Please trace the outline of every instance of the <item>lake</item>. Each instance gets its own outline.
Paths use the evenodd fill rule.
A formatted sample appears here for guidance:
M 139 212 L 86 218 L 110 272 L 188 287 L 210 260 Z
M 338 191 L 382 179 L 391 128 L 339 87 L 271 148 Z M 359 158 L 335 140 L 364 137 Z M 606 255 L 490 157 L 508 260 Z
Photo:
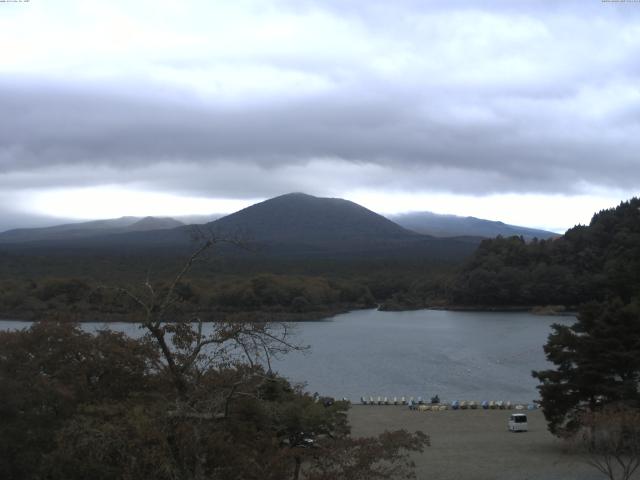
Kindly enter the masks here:
M 525 313 L 463 312 L 428 310 L 404 312 L 382 312 L 375 310 L 360 310 L 336 316 L 322 321 L 294 323 L 295 337 L 298 343 L 310 345 L 308 352 L 293 352 L 273 362 L 273 369 L 295 382 L 306 381 L 308 391 L 336 397 L 347 397 L 355 401 L 362 396 L 421 396 L 427 399 L 437 393 L 442 400 L 466 399 L 471 400 L 509 400 L 515 402 L 529 402 L 539 397 L 531 370 L 548 368 L 543 349 L 552 323 L 572 324 L 576 319 L 569 317 L 546 317 Z M 138 336 L 140 332 L 136 325 L 117 323 L 109 327 Z M 29 323 L 0 321 L 0 329 L 24 328 Z M 85 324 L 86 329 L 97 329 L 105 324 Z

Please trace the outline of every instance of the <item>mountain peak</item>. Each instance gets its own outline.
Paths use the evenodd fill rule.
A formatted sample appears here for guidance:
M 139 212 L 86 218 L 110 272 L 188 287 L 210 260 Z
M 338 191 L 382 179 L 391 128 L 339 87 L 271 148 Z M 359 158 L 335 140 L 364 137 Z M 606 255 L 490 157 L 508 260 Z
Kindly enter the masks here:
M 313 202 L 332 201 L 346 202 L 353 203 L 347 200 L 339 198 L 327 197 L 320 197 L 309 194 L 302 192 L 292 192 L 286 194 L 280 195 L 266 200 L 261 203 L 270 202 L 295 201 L 306 201 Z
M 343 199 L 317 197 L 303 193 L 294 192 L 269 199 L 222 218 L 210 224 L 215 229 L 228 232 L 245 232 L 255 240 L 280 243 L 303 243 L 309 245 L 362 241 L 366 242 L 411 237 L 415 235 L 384 217 L 353 202 Z
M 271 199 L 272 200 L 279 198 L 320 198 L 303 192 L 291 192 L 289 193 L 283 194 L 278 196 Z

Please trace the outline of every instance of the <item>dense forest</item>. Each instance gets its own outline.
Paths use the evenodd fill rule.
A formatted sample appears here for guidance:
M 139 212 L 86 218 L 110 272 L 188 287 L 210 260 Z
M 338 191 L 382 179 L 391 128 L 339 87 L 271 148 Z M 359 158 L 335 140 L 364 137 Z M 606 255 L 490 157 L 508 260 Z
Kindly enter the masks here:
M 89 222 L 85 224 L 7 232 L 0 241 L 0 317 L 34 319 L 43 318 L 53 312 L 77 319 L 118 319 L 128 311 L 130 304 L 113 290 L 114 286 L 138 284 L 147 279 L 166 283 L 189 254 L 205 238 L 216 238 L 214 248 L 191 269 L 189 282 L 182 284 L 184 312 L 213 320 L 220 313 L 259 312 L 284 318 L 315 318 L 346 310 L 383 304 L 390 308 L 418 307 L 443 298 L 442 279 L 476 248 L 478 239 L 440 239 L 412 232 L 357 204 L 340 199 L 318 198 L 302 194 L 288 194 L 259 203 L 206 225 L 122 232 L 122 219 L 111 221 L 109 229 L 103 223 Z
M 358 282 L 310 276 L 261 274 L 248 276 L 219 276 L 207 279 L 198 279 L 181 282 L 177 287 L 176 292 L 180 299 L 180 310 L 172 313 L 176 315 L 198 315 L 207 320 L 216 320 L 225 315 L 243 312 L 266 314 L 281 320 L 292 318 L 316 318 L 347 310 L 375 307 L 375 301 L 368 287 Z M 49 277 L 38 279 L 0 281 L 0 307 L 5 317 L 27 319 L 67 318 L 75 321 L 96 320 L 131 320 L 132 300 L 124 295 L 112 282 L 101 283 L 87 278 Z
M 528 308 L 538 306 L 556 305 L 573 310 L 586 301 L 606 299 L 614 294 L 626 302 L 640 289 L 640 200 L 634 198 L 614 208 L 595 213 L 589 226 L 576 226 L 557 239 L 525 241 L 522 237 L 499 237 L 482 241 L 473 255 L 464 260 L 387 257 L 315 259 L 288 257 L 267 257 L 255 252 L 240 252 L 235 255 L 214 255 L 195 266 L 189 280 L 181 285 L 184 313 L 211 319 L 230 313 L 266 313 L 280 319 L 304 319 L 319 318 L 347 310 L 379 306 L 387 311 L 431 307 L 456 308 Z M 146 276 L 159 281 L 168 278 L 185 256 L 150 251 L 140 255 L 92 255 L 90 251 L 54 251 L 46 255 L 5 253 L 0 274 L 0 313 L 4 318 L 43 319 L 53 313 L 78 320 L 116 320 L 123 319 L 131 304 L 113 289 L 114 285 L 141 283 Z
M 207 319 L 217 318 L 221 313 L 263 312 L 279 319 L 314 319 L 349 310 L 382 305 L 386 308 L 418 308 L 427 304 L 443 304 L 445 296 L 445 289 L 458 263 L 420 259 L 374 257 L 362 259 L 347 258 L 343 259 L 267 258 L 253 252 L 238 252 L 236 256 L 219 254 L 215 247 L 207 257 L 193 267 L 189 278 L 180 285 L 185 298 L 182 307 L 185 313 L 197 314 Z M 0 254 L 0 318 L 36 319 L 58 314 L 78 320 L 122 320 L 126 315 L 130 302 L 115 291 L 115 286 L 140 284 L 148 278 L 165 284 L 187 256 L 186 252 L 170 255 L 151 251 L 138 255 L 120 254 L 92 255 L 88 252 L 54 251 L 44 254 Z
M 573 228 L 562 238 L 552 242 L 538 242 L 525 246 L 513 239 L 501 239 L 483 244 L 463 275 L 466 281 L 459 293 L 467 301 L 477 301 L 482 291 L 490 301 L 497 303 L 510 301 L 504 290 L 510 287 L 515 301 L 549 302 L 577 305 L 578 316 L 572 325 L 555 324 L 544 348 L 547 359 L 554 367 L 532 373 L 540 382 L 541 405 L 550 431 L 561 437 L 567 437 L 579 442 L 600 459 L 592 464 L 609 478 L 629 478 L 640 465 L 640 419 L 637 415 L 640 398 L 640 201 L 636 198 L 594 215 L 590 225 Z M 613 477 L 615 469 L 623 469 L 622 477 Z M 491 283 L 480 287 L 479 278 Z
M 614 208 L 601 211 L 595 214 L 588 226 L 577 226 L 567 231 L 563 237 L 550 240 L 535 240 L 528 243 L 519 237 L 501 238 L 483 241 L 472 258 L 468 260 L 452 284 L 450 292 L 450 300 L 452 304 L 505 306 L 514 305 L 557 305 L 576 306 L 591 300 L 601 300 L 614 295 L 626 302 L 640 291 L 640 199 L 634 198 Z

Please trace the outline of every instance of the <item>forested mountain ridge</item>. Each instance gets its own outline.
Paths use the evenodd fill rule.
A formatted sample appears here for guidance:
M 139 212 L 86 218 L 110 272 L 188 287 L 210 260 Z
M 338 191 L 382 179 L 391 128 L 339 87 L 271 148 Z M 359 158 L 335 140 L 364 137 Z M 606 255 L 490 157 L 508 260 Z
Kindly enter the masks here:
M 406 291 L 418 278 L 422 286 L 426 277 L 439 276 L 473 252 L 478 244 L 467 239 L 439 239 L 408 231 L 379 215 L 354 203 L 339 199 L 319 198 L 301 194 L 289 194 L 266 201 L 205 225 L 92 236 L 88 238 L 60 239 L 0 244 L 0 318 L 41 318 L 49 312 L 71 312 L 81 319 L 117 319 L 126 309 L 104 291 L 100 285 L 137 281 L 144 271 L 157 280 L 164 279 L 181 264 L 209 234 L 221 239 L 239 239 L 245 248 L 218 242 L 208 258 L 194 267 L 193 276 L 184 305 L 189 312 L 209 316 L 229 311 L 259 312 L 280 315 L 296 314 L 298 318 L 315 318 L 355 308 L 369 307 L 385 301 L 399 291 Z
M 405 229 L 386 218 L 353 202 L 336 198 L 321 198 L 299 193 L 292 193 L 269 199 L 204 225 L 185 225 L 157 230 L 132 231 L 131 226 L 124 232 L 109 230 L 97 234 L 74 236 L 65 231 L 62 236 L 37 237 L 28 242 L 18 241 L 1 243 L 0 254 L 4 251 L 11 255 L 24 253 L 27 257 L 37 254 L 48 255 L 62 253 L 68 256 L 82 255 L 88 261 L 97 255 L 182 255 L 194 248 L 194 239 L 211 234 L 220 239 L 235 239 L 250 249 L 240 251 L 225 244 L 218 245 L 217 253 L 233 257 L 239 256 L 248 261 L 287 258 L 299 263 L 306 260 L 329 259 L 344 261 L 383 258 L 414 260 L 427 259 L 457 263 L 473 251 L 476 244 L 467 240 L 441 239 L 419 234 Z
M 616 207 L 596 213 L 588 226 L 579 225 L 567 231 L 564 236 L 556 239 L 533 241 L 527 244 L 522 238 L 515 237 L 486 240 L 481 243 L 476 252 L 467 262 L 453 284 L 451 295 L 451 303 L 465 305 L 543 305 L 558 304 L 575 306 L 591 300 L 599 300 L 612 296 L 620 297 L 625 302 L 640 292 L 640 199 L 632 198 Z
M 409 232 L 372 212 L 349 202 L 293 194 L 273 199 L 207 225 L 210 231 L 231 233 L 246 230 L 253 234 L 252 241 L 265 242 L 266 248 L 219 255 L 194 269 L 193 294 L 187 304 L 194 310 L 226 310 L 337 311 L 377 303 L 388 309 L 437 307 L 494 308 L 551 305 L 577 306 L 588 301 L 617 296 L 625 302 L 640 292 L 640 200 L 635 198 L 616 207 L 595 214 L 589 226 L 576 226 L 558 239 L 526 241 L 519 237 L 499 238 L 482 241 L 476 251 L 476 244 L 458 239 L 439 239 Z M 82 238 L 76 241 L 85 248 L 56 249 L 47 244 L 38 249 L 0 247 L 0 311 L 12 318 L 26 318 L 51 309 L 72 308 L 82 312 L 95 311 L 97 316 L 111 312 L 110 303 L 102 301 L 97 285 L 101 282 L 134 278 L 139 271 L 151 271 L 159 278 L 190 251 L 189 227 L 161 231 L 139 232 L 100 237 L 89 242 Z M 343 229 L 330 227 L 346 220 L 343 215 L 334 223 L 327 222 L 335 213 L 313 215 L 314 210 L 327 201 L 340 212 L 346 204 L 350 224 Z M 151 249 L 153 240 L 161 245 L 182 245 L 183 251 Z M 275 274 L 268 289 L 261 289 L 263 273 Z M 123 248 L 122 238 L 138 242 L 129 251 Z M 462 267 L 456 267 L 465 255 L 471 255 Z M 328 283 L 318 290 L 318 281 Z M 363 227 L 352 227 L 362 221 Z

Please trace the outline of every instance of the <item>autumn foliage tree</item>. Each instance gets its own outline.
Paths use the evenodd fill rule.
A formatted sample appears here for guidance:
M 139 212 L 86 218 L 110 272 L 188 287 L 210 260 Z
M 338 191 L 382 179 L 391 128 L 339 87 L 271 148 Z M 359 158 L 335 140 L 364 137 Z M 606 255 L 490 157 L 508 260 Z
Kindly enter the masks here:
M 163 284 L 146 280 L 138 287 L 118 287 L 113 290 L 130 299 L 137 309 L 133 314 L 145 334 L 137 340 L 108 330 L 89 335 L 77 325 L 54 322 L 37 323 L 27 330 L 0 333 L 0 465 L 2 479 L 125 479 L 194 480 L 215 478 L 222 480 L 338 479 L 415 477 L 408 453 L 421 451 L 429 442 L 425 434 L 399 431 L 368 439 L 351 439 L 346 413 L 348 402 L 321 402 L 271 372 L 270 356 L 298 347 L 291 341 L 287 326 L 236 316 L 211 324 L 180 314 L 181 284 L 192 265 L 217 242 L 208 238 L 189 259 L 171 282 Z
M 150 367 L 157 358 L 155 350 L 145 342 L 130 339 L 121 334 L 106 331 L 91 335 L 71 324 L 39 323 L 27 330 L 12 332 L 0 332 L 0 415 L 3 420 L 0 424 L 0 477 L 7 479 L 39 478 L 50 454 L 57 448 L 57 434 L 66 427 L 84 406 L 107 403 L 125 404 L 143 392 L 151 389 L 155 379 L 150 375 Z

